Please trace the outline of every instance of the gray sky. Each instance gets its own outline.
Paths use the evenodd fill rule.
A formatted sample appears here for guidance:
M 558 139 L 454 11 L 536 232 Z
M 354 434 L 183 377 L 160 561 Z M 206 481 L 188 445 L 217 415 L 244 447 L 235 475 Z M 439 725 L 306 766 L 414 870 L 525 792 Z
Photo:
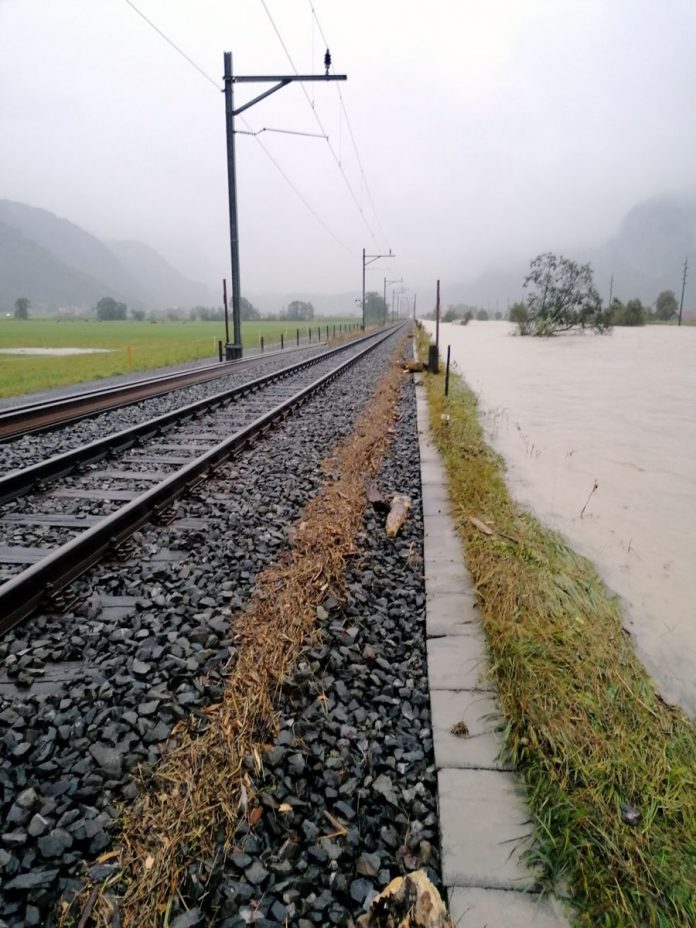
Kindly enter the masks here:
M 335 71 L 348 73 L 347 83 L 306 85 L 360 207 L 362 216 L 324 139 L 263 133 L 261 141 L 341 244 L 316 221 L 252 137 L 237 136 L 242 292 L 359 290 L 362 249 L 392 248 L 398 257 L 368 272 L 368 287 L 380 288 L 384 271 L 413 285 L 468 279 L 509 256 L 531 257 L 539 251 L 598 243 L 609 237 L 631 205 L 657 194 L 694 187 L 696 54 L 696 4 L 691 0 L 416 0 L 311 0 L 332 52 Z M 187 274 L 211 281 L 229 275 L 223 96 L 121 0 L 0 0 L 0 196 L 48 209 L 105 238 L 133 238 L 150 244 Z M 291 67 L 260 0 L 134 0 L 136 6 L 221 85 L 222 52 L 232 50 L 237 74 L 291 73 Z M 308 0 L 265 0 L 299 71 L 321 71 L 324 48 Z M 319 132 L 310 104 L 296 84 L 246 112 L 249 125 Z M 337 85 L 342 92 L 365 171 L 367 190 L 338 104 Z M 237 84 L 237 102 L 255 92 Z

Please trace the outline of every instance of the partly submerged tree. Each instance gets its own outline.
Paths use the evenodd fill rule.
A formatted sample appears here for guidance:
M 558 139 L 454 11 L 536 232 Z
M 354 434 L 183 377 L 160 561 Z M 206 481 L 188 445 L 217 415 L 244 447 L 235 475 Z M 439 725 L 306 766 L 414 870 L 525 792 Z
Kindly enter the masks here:
M 674 291 L 671 290 L 661 291 L 656 300 L 654 318 L 661 321 L 668 321 L 674 318 L 678 315 L 678 303 Z
M 31 305 L 30 300 L 25 297 L 20 297 L 15 300 L 15 306 L 14 319 L 27 320 L 29 317 L 29 309 Z
M 520 334 L 525 335 L 529 334 L 529 313 L 527 305 L 523 302 L 519 301 L 512 304 L 509 310 L 509 320 L 518 325 Z
M 532 334 L 542 336 L 549 336 L 577 328 L 589 328 L 601 333 L 611 327 L 610 314 L 603 311 L 601 299 L 594 285 L 592 272 L 590 264 L 581 265 L 564 257 L 549 252 L 537 256 L 530 264 L 530 271 L 524 282 L 524 287 L 529 289 L 527 300 L 528 318 L 526 327 L 520 326 L 520 334 Z
M 647 313 L 641 301 L 637 298 L 630 300 L 625 304 L 615 298 L 612 302 L 610 309 L 611 317 L 611 324 L 619 326 L 642 326 L 646 324 L 647 318 Z

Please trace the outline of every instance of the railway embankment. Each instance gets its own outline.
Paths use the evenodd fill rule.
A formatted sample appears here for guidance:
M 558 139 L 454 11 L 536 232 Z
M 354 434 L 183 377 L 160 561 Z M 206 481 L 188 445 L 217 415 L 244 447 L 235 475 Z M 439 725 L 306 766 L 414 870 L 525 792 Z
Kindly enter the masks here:
M 443 768 L 523 777 L 531 811 L 530 878 L 523 892 L 460 886 L 452 908 L 471 920 L 510 915 L 510 898 L 550 925 L 543 903 L 529 910 L 530 890 L 560 885 L 573 901 L 578 924 L 692 925 L 694 726 L 659 700 L 632 653 L 615 605 L 587 564 L 507 498 L 499 460 L 482 442 L 473 396 L 457 381 L 445 401 L 440 378 L 422 374 L 419 387 L 402 370 L 394 336 L 179 499 L 165 519 L 143 525 L 132 541 L 73 583 L 79 604 L 62 614 L 37 613 L 0 641 L 0 796 L 5 825 L 0 836 L 0 924 L 21 925 L 285 926 L 352 925 L 390 878 L 422 868 L 439 887 L 453 883 L 452 844 L 481 826 L 485 803 L 468 805 L 473 830 L 443 822 L 445 861 L 440 857 Z M 454 537 L 425 549 L 416 389 L 429 396 L 433 439 L 443 457 L 450 483 L 424 506 L 448 498 L 473 582 L 467 621 L 480 615 L 486 638 L 472 631 L 481 649 L 469 694 L 456 681 L 452 656 L 441 676 L 427 648 L 447 651 L 446 632 L 427 623 L 437 549 L 450 566 L 460 558 Z M 366 478 L 387 497 L 408 494 L 414 507 L 395 539 L 385 537 L 384 515 L 366 499 Z M 497 688 L 503 721 L 466 712 L 450 726 L 442 705 L 451 695 L 491 699 Z M 502 731 L 506 760 L 486 751 Z M 477 763 L 451 759 L 469 752 Z
M 150 923 L 137 907 L 126 915 L 137 884 L 127 870 L 127 851 L 138 847 L 119 838 L 128 809 L 148 792 L 184 740 L 202 746 L 246 645 L 239 623 L 252 607 L 256 578 L 296 550 L 306 507 L 325 490 L 342 486 L 333 456 L 338 444 L 365 429 L 356 420 L 365 409 L 371 421 L 385 385 L 379 379 L 390 369 L 394 384 L 376 432 L 363 450 L 387 491 L 409 492 L 415 503 L 414 515 L 396 542 L 385 541 L 383 520 L 365 509 L 363 473 L 355 457 L 343 461 L 360 493 L 352 502 L 354 535 L 344 551 L 345 566 L 327 586 L 320 562 L 306 585 L 310 623 L 305 653 L 275 683 L 275 715 L 255 724 L 234 772 L 243 772 L 238 800 L 225 806 L 232 834 L 197 818 L 197 826 L 213 844 L 208 852 L 176 855 L 176 878 L 156 916 L 173 924 L 247 924 L 250 918 L 281 925 L 281 909 L 304 924 L 348 923 L 387 877 L 423 864 L 438 873 L 438 838 L 423 647 L 418 638 L 423 606 L 419 516 L 419 475 L 412 385 L 390 358 L 393 344 L 378 349 L 179 503 L 172 524 L 143 527 L 129 554 L 102 563 L 76 582 L 82 606 L 63 615 L 37 615 L 10 633 L 0 645 L 11 674 L 3 678 L 0 710 L 4 828 L 2 835 L 2 916 L 7 924 L 50 925 L 60 898 L 69 901 L 87 876 L 97 893 L 78 896 L 64 922 L 123 908 L 125 925 Z M 203 783 L 196 777 L 183 782 L 160 782 L 155 795 L 174 810 Z M 157 854 L 137 855 L 141 876 L 161 866 Z M 254 694 L 253 640 L 249 678 L 241 680 L 241 693 Z M 288 640 L 271 632 L 271 640 L 290 656 L 298 654 Z M 220 797 L 225 802 L 229 770 L 224 769 Z M 258 780 L 257 760 L 264 760 L 265 780 Z M 321 542 L 332 550 L 330 532 Z

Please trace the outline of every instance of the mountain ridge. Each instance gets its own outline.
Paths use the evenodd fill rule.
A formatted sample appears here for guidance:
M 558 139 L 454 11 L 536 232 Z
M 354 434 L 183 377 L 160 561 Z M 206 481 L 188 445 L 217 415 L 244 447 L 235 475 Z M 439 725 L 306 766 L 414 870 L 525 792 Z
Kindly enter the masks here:
M 220 305 L 219 294 L 203 283 L 186 278 L 151 246 L 132 240 L 103 241 L 77 225 L 44 209 L 0 198 L 0 308 L 11 311 L 18 296 L 26 296 L 36 305 L 55 310 L 62 306 L 91 309 L 102 296 L 112 296 L 134 308 L 161 309 L 197 305 Z M 657 196 L 637 204 L 627 212 L 614 235 L 596 247 L 550 249 L 593 267 L 595 283 L 604 300 L 608 300 L 611 276 L 613 295 L 625 301 L 636 296 L 650 306 L 661 291 L 669 289 L 680 295 L 684 257 L 696 252 L 696 196 L 690 193 Z M 503 266 L 489 268 L 468 280 L 443 280 L 443 306 L 465 303 L 504 313 L 508 304 L 525 297 L 523 284 L 531 254 L 525 259 L 512 259 Z M 329 293 L 292 290 L 284 293 L 251 292 L 248 297 L 265 313 L 277 313 L 294 298 L 312 302 L 318 315 L 359 316 L 358 290 Z M 421 315 L 434 307 L 434 285 L 415 287 Z M 685 310 L 696 305 L 696 296 L 690 300 L 688 286 Z
M 92 308 L 101 297 L 108 296 L 126 302 L 134 308 L 163 309 L 169 306 L 189 306 L 195 303 L 210 303 L 214 297 L 207 285 L 187 279 L 151 247 L 139 242 L 104 242 L 74 223 L 47 210 L 10 200 L 0 200 L 0 224 L 2 231 L 0 254 L 0 303 L 10 309 L 18 295 L 27 296 L 34 304 L 57 308 L 62 305 L 83 309 Z
M 614 235 L 602 244 L 593 247 L 561 248 L 550 246 L 543 250 L 554 251 L 580 263 L 591 263 L 596 286 L 604 300 L 608 301 L 611 276 L 613 280 L 612 295 L 624 301 L 637 297 L 650 306 L 662 290 L 672 290 L 680 297 L 684 259 L 696 251 L 696 197 L 690 194 L 673 194 L 654 197 L 635 205 L 625 216 Z M 490 268 L 467 281 L 444 282 L 444 305 L 462 303 L 484 307 L 493 312 L 498 308 L 503 312 L 509 303 L 525 299 L 523 283 L 535 254 L 530 254 L 528 258 L 508 262 L 506 267 Z M 685 307 L 696 307 L 696 296 L 690 299 L 688 285 Z

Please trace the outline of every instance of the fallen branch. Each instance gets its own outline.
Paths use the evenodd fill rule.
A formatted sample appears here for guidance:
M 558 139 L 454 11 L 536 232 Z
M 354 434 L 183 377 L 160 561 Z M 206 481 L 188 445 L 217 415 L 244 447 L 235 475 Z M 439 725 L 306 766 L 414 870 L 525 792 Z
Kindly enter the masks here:
M 396 495 L 392 499 L 386 525 L 386 533 L 387 537 L 394 538 L 405 522 L 412 508 L 412 502 L 410 497 L 402 495 Z

